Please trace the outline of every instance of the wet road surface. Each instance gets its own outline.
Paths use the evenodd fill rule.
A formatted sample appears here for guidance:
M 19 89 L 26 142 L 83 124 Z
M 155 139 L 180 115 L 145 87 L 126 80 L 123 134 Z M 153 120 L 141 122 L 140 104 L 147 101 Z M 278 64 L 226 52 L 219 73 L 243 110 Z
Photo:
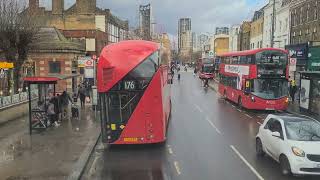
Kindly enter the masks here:
M 125 180 L 133 179 L 140 180 L 208 180 L 216 179 L 219 180 L 230 180 L 235 179 L 240 180 L 271 179 L 269 180 L 310 179 L 319 179 L 319 177 L 283 177 L 280 172 L 278 163 L 267 157 L 258 159 L 255 154 L 255 136 L 259 127 L 267 113 L 261 112 L 245 111 L 237 108 L 234 104 L 222 100 L 216 92 L 210 89 L 205 90 L 201 85 L 200 81 L 190 73 L 182 72 L 180 83 L 175 79 L 172 89 L 172 101 L 173 105 L 171 121 L 169 127 L 168 141 L 164 144 L 152 145 L 126 146 L 114 146 L 110 148 L 103 148 L 102 144 L 98 144 L 89 162 L 82 179 Z

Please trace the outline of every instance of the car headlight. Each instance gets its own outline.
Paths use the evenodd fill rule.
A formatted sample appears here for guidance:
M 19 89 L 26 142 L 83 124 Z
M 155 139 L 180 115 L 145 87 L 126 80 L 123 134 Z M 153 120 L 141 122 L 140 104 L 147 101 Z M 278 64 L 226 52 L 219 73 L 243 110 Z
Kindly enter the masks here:
M 255 102 L 255 97 L 253 95 L 251 98 L 252 103 L 253 102 Z
M 301 157 L 305 157 L 305 152 L 301 149 L 296 147 L 292 147 L 292 151 L 294 155 L 295 154 L 297 156 Z

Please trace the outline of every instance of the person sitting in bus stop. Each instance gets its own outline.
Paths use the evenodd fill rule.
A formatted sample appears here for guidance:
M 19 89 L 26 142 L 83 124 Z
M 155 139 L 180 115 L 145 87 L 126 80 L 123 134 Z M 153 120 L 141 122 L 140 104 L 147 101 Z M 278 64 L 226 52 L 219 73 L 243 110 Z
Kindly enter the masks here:
M 57 122 L 58 118 L 58 113 L 59 115 L 58 111 L 59 107 L 58 109 L 58 101 L 57 97 L 52 97 L 49 101 L 47 109 L 47 113 L 49 117 L 50 123 L 51 124 L 57 127 L 61 125 Z

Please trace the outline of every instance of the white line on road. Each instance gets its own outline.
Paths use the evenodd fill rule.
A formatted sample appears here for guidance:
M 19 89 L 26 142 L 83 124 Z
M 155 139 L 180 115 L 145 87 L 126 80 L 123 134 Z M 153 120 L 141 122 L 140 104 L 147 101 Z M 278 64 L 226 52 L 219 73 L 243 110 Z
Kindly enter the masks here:
M 233 105 L 231 106 L 235 108 L 235 105 Z
M 248 114 L 245 114 L 246 116 L 252 119 L 253 117 Z
M 263 123 L 257 122 L 257 124 L 262 125 L 262 124 Z
M 212 123 L 208 117 L 206 119 L 211 126 L 215 129 L 217 133 L 221 135 L 222 134 L 220 130 Z
M 242 110 L 238 109 L 236 109 L 240 112 L 242 112 Z
M 236 148 L 232 145 L 230 145 L 231 148 L 237 155 L 249 168 L 257 177 L 259 180 L 264 180 L 264 179 L 251 164 L 246 160 Z
M 169 147 L 168 150 L 170 154 L 173 154 L 173 152 L 172 148 Z
M 198 109 L 196 110 L 201 111 L 199 112 L 203 113 L 203 110 L 197 105 L 194 106 Z
M 174 164 L 177 174 L 180 175 L 181 173 L 179 165 L 177 161 L 175 161 Z

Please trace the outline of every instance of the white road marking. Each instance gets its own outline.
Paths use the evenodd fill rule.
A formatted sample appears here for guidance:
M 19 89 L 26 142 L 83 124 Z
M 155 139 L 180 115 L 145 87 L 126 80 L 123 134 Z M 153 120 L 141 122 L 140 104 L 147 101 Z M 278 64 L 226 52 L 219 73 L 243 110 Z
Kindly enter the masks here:
M 262 125 L 262 124 L 263 123 L 257 122 L 257 124 Z
M 203 110 L 197 105 L 194 106 L 198 109 L 196 110 L 201 111 L 199 112 L 203 113 Z
M 249 168 L 257 177 L 259 180 L 264 180 L 264 179 L 251 164 L 246 160 L 236 148 L 232 145 L 230 145 L 231 148 L 237 155 Z
M 240 112 L 242 112 L 242 110 L 238 109 L 236 109 Z
M 172 148 L 169 147 L 168 150 L 170 154 L 173 154 L 173 152 Z
M 235 105 L 233 105 L 231 106 L 235 108 Z
M 179 165 L 177 161 L 175 161 L 174 164 L 177 174 L 180 175 L 181 173 Z
M 217 133 L 221 135 L 222 134 L 220 130 L 211 122 L 209 118 L 206 118 L 206 119 L 210 125 L 214 128 Z
M 252 119 L 253 117 L 248 114 L 245 114 L 246 116 Z

